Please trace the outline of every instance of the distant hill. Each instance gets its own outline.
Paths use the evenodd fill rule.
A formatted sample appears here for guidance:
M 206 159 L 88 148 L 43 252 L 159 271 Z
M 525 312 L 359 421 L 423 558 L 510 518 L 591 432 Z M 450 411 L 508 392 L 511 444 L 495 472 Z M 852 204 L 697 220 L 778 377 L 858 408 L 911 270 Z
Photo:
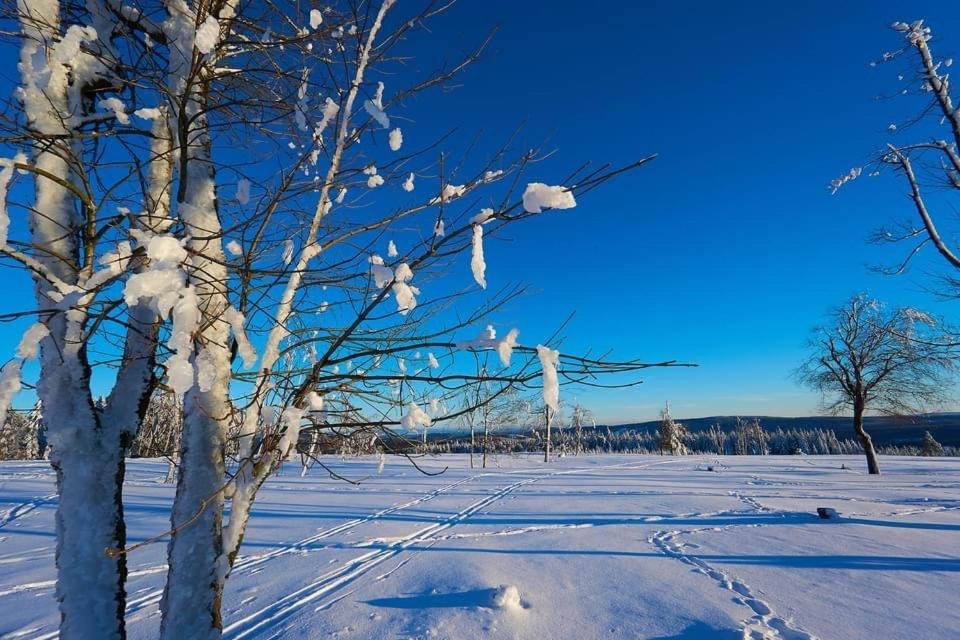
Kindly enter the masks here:
M 865 427 L 877 445 L 893 445 L 920 444 L 923 434 L 927 429 L 943 445 L 960 446 L 960 412 L 923 414 L 914 416 L 869 416 L 865 418 Z M 759 419 L 765 429 L 832 429 L 840 439 L 855 438 L 851 418 L 842 416 L 779 417 L 774 416 L 738 416 L 744 420 Z M 736 423 L 737 416 L 713 416 L 688 419 L 676 418 L 692 431 L 708 430 L 709 426 L 719 424 L 723 430 L 732 430 Z M 658 429 L 659 421 L 644 422 L 609 426 L 611 431 L 632 430 L 645 430 L 652 431 Z

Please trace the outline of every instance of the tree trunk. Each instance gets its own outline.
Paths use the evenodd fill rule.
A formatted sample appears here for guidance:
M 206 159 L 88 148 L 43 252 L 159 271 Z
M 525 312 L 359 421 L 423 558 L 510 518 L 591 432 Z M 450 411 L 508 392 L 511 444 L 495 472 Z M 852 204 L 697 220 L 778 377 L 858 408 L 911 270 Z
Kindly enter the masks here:
M 868 473 L 872 475 L 880 475 L 880 470 L 877 455 L 871 437 L 865 430 L 863 424 L 863 418 L 864 408 L 863 404 L 858 402 L 854 407 L 854 428 L 867 459 Z
M 475 438 L 475 431 L 472 419 L 471 421 L 470 428 L 470 468 L 474 468 L 474 460 Z
M 549 407 L 545 407 L 546 433 L 545 444 L 544 461 L 545 463 L 549 462 L 551 441 L 551 426 L 550 411 Z
M 484 425 L 484 429 L 482 459 L 482 468 L 486 469 L 487 463 L 488 446 L 489 430 L 489 424 L 487 420 L 485 420 Z
M 222 245 L 222 233 L 216 197 L 215 174 L 210 155 L 211 149 L 204 116 L 192 117 L 207 98 L 204 88 L 186 102 L 172 129 L 180 134 L 181 146 L 176 150 L 184 164 L 178 195 L 178 209 L 190 238 L 187 247 L 193 255 L 189 282 L 196 290 L 201 323 L 193 342 L 194 354 L 190 361 L 196 369 L 197 355 L 202 349 L 211 360 L 217 376 L 207 390 L 201 390 L 196 383 L 185 393 L 177 488 L 171 518 L 172 535 L 168 548 L 168 573 L 161 606 L 161 639 L 168 640 L 187 638 L 199 640 L 220 638 L 222 631 L 221 601 L 228 565 L 223 551 L 222 528 L 224 504 L 225 465 L 224 454 L 227 426 L 231 413 L 229 394 L 230 371 L 230 326 L 223 318 L 229 303 L 227 296 L 228 277 Z M 190 62 L 184 59 L 182 68 L 189 68 Z
M 222 527 L 224 468 L 224 432 L 214 410 L 221 411 L 223 407 L 206 393 L 195 390 L 186 394 L 183 430 L 176 498 L 171 516 L 172 537 L 168 549 L 168 574 L 161 607 L 162 615 L 161 638 L 168 640 L 183 638 L 219 638 L 222 629 L 221 604 L 225 572 L 219 569 L 222 555 Z
M 124 625 L 126 565 L 124 554 L 107 552 L 125 547 L 125 533 L 122 502 L 124 462 L 117 443 L 104 442 L 90 425 L 81 425 L 82 434 L 76 440 L 93 440 L 85 443 L 61 441 L 53 453 L 52 465 L 56 472 L 59 501 L 56 517 L 56 535 L 57 596 L 61 617 L 59 636 L 63 640 L 96 638 L 108 640 L 126 638 Z
M 56 473 L 59 500 L 55 520 L 56 535 L 57 597 L 61 618 L 59 633 L 63 640 L 94 638 L 112 640 L 125 638 L 124 622 L 126 565 L 124 555 L 107 552 L 125 547 L 122 499 L 123 449 L 118 430 L 109 424 L 103 425 L 89 393 L 89 370 L 82 345 L 65 339 L 71 325 L 62 314 L 49 319 L 51 335 L 42 342 L 41 369 L 38 392 L 43 408 L 43 418 L 49 427 L 51 451 L 50 462 Z

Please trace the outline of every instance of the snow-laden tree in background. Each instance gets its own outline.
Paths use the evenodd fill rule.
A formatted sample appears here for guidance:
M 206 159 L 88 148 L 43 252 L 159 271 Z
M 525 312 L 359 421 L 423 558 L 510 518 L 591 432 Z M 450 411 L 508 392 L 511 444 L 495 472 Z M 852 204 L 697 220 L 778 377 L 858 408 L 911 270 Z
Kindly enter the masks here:
M 659 447 L 661 454 L 676 455 L 686 455 L 687 451 L 683 439 L 687 431 L 683 424 L 676 421 L 672 416 L 668 404 L 661 411 L 661 418 L 658 430 Z
M 0 252 L 35 278 L 35 320 L 0 380 L 4 399 L 19 390 L 21 364 L 40 353 L 38 389 L 58 480 L 57 556 L 61 638 L 123 638 L 127 547 L 121 497 L 125 457 L 132 443 L 151 451 L 157 438 L 177 441 L 177 489 L 171 519 L 161 629 L 163 638 L 216 638 L 222 633 L 222 591 L 239 552 L 257 491 L 310 431 L 373 443 L 383 434 L 455 421 L 477 406 L 448 409 L 478 379 L 508 389 L 540 389 L 551 418 L 558 411 L 560 386 L 674 363 L 579 357 L 545 345 L 521 345 L 516 327 L 504 327 L 499 337 L 490 317 L 521 292 L 484 259 L 483 246 L 514 222 L 576 206 L 578 196 L 651 158 L 616 169 L 583 167 L 549 183 L 524 179 L 539 153 L 505 146 L 482 155 L 475 148 L 455 158 L 442 131 L 391 124 L 410 96 L 442 88 L 474 61 L 480 48 L 433 74 L 419 75 L 404 63 L 403 44 L 449 4 L 347 1 L 318 11 L 295 2 L 259 3 L 230 0 L 34 0 L 18 3 L 20 86 L 4 127 L 7 157 L 0 166 Z M 176 413 L 182 432 L 137 434 L 158 388 L 175 399 L 162 407 Z M 100 407 L 90 390 L 93 371 L 110 367 L 117 382 Z M 496 353 L 495 365 L 482 375 L 469 365 L 475 352 Z

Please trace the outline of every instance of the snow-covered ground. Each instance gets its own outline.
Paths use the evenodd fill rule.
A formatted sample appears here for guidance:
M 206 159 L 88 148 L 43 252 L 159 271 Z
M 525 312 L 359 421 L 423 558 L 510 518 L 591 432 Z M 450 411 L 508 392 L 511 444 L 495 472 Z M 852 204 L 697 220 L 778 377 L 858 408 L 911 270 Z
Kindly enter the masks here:
M 336 471 L 364 482 L 357 487 L 330 479 L 316 468 L 304 479 L 291 464 L 263 489 L 234 574 L 228 581 L 225 612 L 228 638 L 561 638 L 698 639 L 773 638 L 802 639 L 957 638 L 960 633 L 960 459 L 883 458 L 883 477 L 867 477 L 859 457 L 688 457 L 610 456 L 570 457 L 545 465 L 535 457 L 501 458 L 489 470 L 469 469 L 464 455 L 420 460 L 424 468 L 445 473 L 425 477 L 403 459 L 390 459 L 380 474 L 375 459 L 329 460 Z M 52 638 L 56 628 L 53 519 L 56 501 L 52 471 L 42 462 L 0 463 L 0 638 Z M 174 487 L 162 484 L 166 464 L 154 461 L 130 461 L 125 505 L 131 544 L 164 532 Z M 131 551 L 128 612 L 130 638 L 155 637 L 166 544 L 162 542 Z M 841 512 L 838 520 L 818 520 L 814 510 L 822 505 Z

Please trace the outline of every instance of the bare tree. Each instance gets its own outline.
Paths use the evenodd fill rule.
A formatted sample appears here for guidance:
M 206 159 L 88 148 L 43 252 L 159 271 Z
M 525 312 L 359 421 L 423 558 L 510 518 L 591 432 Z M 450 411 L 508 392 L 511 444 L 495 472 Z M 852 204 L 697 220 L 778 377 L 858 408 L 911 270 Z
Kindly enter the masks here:
M 938 320 L 923 312 L 908 308 L 891 309 L 863 295 L 857 295 L 830 314 L 828 323 L 815 329 L 809 343 L 810 357 L 798 368 L 797 375 L 800 382 L 823 394 L 825 408 L 832 412 L 852 411 L 854 430 L 866 456 L 869 474 L 880 474 L 880 469 L 872 439 L 864 427 L 864 416 L 869 411 L 906 416 L 936 406 L 945 400 L 948 387 L 947 381 L 955 366 L 951 347 L 952 337 Z
M 898 91 L 892 98 L 916 103 L 907 109 L 903 119 L 888 126 L 889 139 L 875 161 L 864 167 L 855 168 L 846 176 L 833 182 L 833 189 L 865 172 L 873 176 L 891 167 L 906 184 L 913 214 L 890 227 L 879 229 L 872 238 L 875 242 L 905 245 L 905 256 L 897 265 L 882 269 L 889 274 L 903 273 L 925 249 L 932 247 L 949 268 L 946 278 L 948 289 L 954 293 L 960 289 L 960 254 L 951 238 L 955 236 L 956 206 L 951 201 L 960 189 L 960 115 L 950 76 L 953 59 L 938 57 L 932 49 L 933 33 L 922 19 L 911 23 L 897 22 L 891 26 L 902 39 L 903 47 L 885 53 L 873 66 L 897 64 Z

